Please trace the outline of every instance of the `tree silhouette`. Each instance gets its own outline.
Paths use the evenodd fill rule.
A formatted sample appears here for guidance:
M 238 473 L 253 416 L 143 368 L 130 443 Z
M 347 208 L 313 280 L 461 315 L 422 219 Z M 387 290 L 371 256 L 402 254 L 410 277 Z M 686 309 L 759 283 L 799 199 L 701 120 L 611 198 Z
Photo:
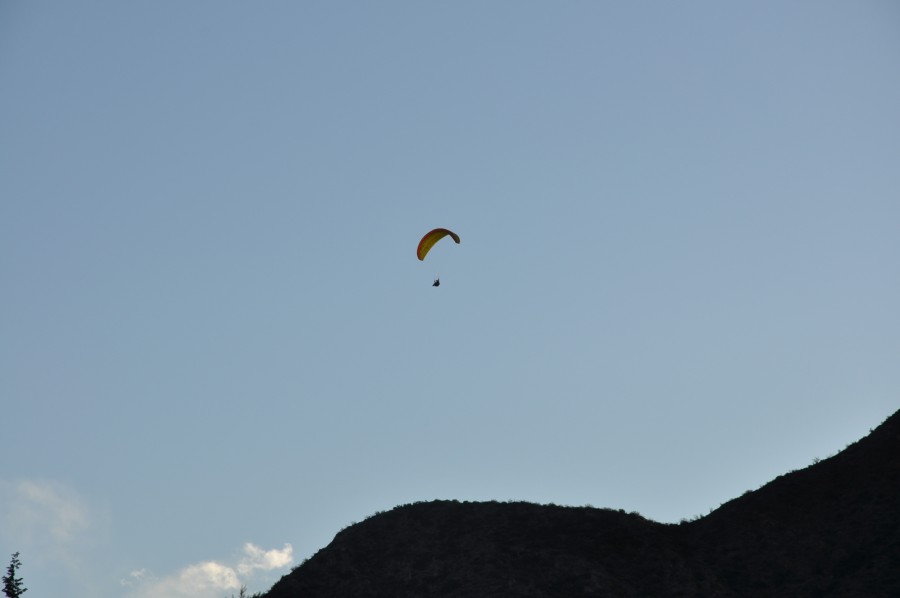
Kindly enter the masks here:
M 2 577 L 3 585 L 3 591 L 8 598 L 19 598 L 28 590 L 22 584 L 22 578 L 15 578 L 17 569 L 22 566 L 19 557 L 19 552 L 15 552 L 12 556 L 10 563 L 7 569 L 7 575 Z

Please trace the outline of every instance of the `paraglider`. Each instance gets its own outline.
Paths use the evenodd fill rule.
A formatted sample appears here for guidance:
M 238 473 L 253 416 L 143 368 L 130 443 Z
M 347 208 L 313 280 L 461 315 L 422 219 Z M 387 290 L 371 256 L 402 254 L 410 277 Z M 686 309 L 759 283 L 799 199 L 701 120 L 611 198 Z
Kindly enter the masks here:
M 417 248 L 417 257 L 420 261 L 424 261 L 425 257 L 436 243 L 448 235 L 454 240 L 456 244 L 460 244 L 460 238 L 456 233 L 444 228 L 436 228 L 425 234 L 420 241 Z M 440 278 L 436 277 L 432 285 L 434 287 L 440 286 Z
M 420 261 L 423 261 L 428 253 L 435 244 L 444 237 L 449 235 L 454 240 L 456 244 L 460 244 L 460 237 L 455 233 L 447 229 L 441 228 L 437 228 L 423 235 L 417 248 L 417 256 Z

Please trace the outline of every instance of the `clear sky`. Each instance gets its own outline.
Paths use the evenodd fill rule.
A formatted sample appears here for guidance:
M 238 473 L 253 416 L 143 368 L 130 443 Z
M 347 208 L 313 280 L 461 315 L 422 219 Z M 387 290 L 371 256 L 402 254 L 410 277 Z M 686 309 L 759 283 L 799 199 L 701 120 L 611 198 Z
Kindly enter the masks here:
M 0 0 L 0 565 L 19 550 L 29 596 L 223 598 L 244 584 L 261 591 L 352 523 L 402 503 L 433 499 L 510 500 L 620 508 L 666 523 L 690 518 L 860 438 L 900 406 L 900 5 L 892 0 L 708 2 L 309 2 Z M 451 227 L 463 243 L 441 242 L 423 264 L 413 255 L 421 234 L 434 227 Z

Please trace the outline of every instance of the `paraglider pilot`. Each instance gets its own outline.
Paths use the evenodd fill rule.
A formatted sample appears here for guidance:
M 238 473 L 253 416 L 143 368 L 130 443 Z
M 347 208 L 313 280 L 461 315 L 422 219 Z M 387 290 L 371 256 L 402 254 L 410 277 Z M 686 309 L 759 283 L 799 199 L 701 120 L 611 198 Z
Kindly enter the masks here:
M 417 256 L 418 260 L 423 261 L 433 245 L 446 236 L 450 236 L 456 244 L 460 244 L 460 239 L 457 234 L 447 229 L 441 228 L 437 228 L 425 234 L 420 241 L 417 248 Z M 440 279 L 436 278 L 431 286 L 435 287 L 440 286 Z

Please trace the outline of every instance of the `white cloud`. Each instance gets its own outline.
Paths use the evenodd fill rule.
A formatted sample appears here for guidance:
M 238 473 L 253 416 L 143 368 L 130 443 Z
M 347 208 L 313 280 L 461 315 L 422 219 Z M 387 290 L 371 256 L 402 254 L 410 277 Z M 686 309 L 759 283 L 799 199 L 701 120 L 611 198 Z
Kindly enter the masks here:
M 189 566 L 172 575 L 159 579 L 150 577 L 145 570 L 135 571 L 130 575 L 131 579 L 127 582 L 123 581 L 123 585 L 133 585 L 138 582 L 138 588 L 127 596 L 131 598 L 155 598 L 159 597 L 174 598 L 205 598 L 210 597 L 221 598 L 223 592 L 240 589 L 241 584 L 234 570 L 230 567 L 211 561 L 208 561 Z
M 47 480 L 22 480 L 10 482 L 0 480 L 0 533 L 22 551 L 37 555 L 48 561 L 61 561 L 65 564 L 78 568 L 85 548 L 94 542 L 104 529 L 103 521 L 78 493 L 64 484 Z
M 243 549 L 244 556 L 233 566 L 213 561 L 207 561 L 188 566 L 170 575 L 160 578 L 155 578 L 144 569 L 133 571 L 126 580 L 122 580 L 122 585 L 135 588 L 127 596 L 131 598 L 157 598 L 161 596 L 168 598 L 221 598 L 225 592 L 237 592 L 256 571 L 269 571 L 289 566 L 293 560 L 291 544 L 285 544 L 283 549 L 265 550 L 251 543 L 246 543 Z
M 90 527 L 90 518 L 86 505 L 73 491 L 57 483 L 42 481 L 24 480 L 13 484 L 13 507 L 11 511 L 12 525 L 30 539 L 50 540 L 55 547 L 62 547 L 77 542 Z
M 143 582 L 147 578 L 149 574 L 148 570 L 145 568 L 140 569 L 132 571 L 127 578 L 121 580 L 120 583 L 122 586 L 129 587 L 133 587 L 138 584 Z
M 97 547 L 107 547 L 110 522 L 108 513 L 91 505 L 74 489 L 57 481 L 32 479 L 11 481 L 0 479 L 0 545 L 9 546 L 9 553 L 17 549 L 26 556 L 29 575 L 61 575 L 66 578 L 70 588 L 67 595 L 80 596 L 106 595 L 98 585 L 105 572 L 98 558 Z M 208 560 L 189 565 L 169 575 L 158 577 L 146 569 L 136 569 L 125 576 L 117 590 L 129 598 L 221 598 L 238 593 L 242 585 L 268 583 L 265 573 L 290 566 L 294 558 L 291 545 L 266 550 L 252 543 L 245 543 L 239 555 L 227 562 Z
M 246 575 L 257 569 L 268 571 L 285 567 L 291 564 L 293 560 L 292 546 L 287 542 L 282 550 L 274 549 L 266 551 L 251 543 L 246 543 L 244 547 L 244 552 L 245 556 L 238 565 L 238 570 L 241 575 Z
M 27 557 L 27 565 L 32 574 L 51 571 L 67 579 L 74 593 L 83 592 L 77 595 L 96 595 L 94 575 L 92 569 L 95 548 L 103 542 L 108 531 L 108 519 L 103 512 L 91 507 L 80 494 L 67 485 L 51 480 L 23 479 L 14 481 L 0 480 L 0 537 L 5 545 L 10 545 Z

